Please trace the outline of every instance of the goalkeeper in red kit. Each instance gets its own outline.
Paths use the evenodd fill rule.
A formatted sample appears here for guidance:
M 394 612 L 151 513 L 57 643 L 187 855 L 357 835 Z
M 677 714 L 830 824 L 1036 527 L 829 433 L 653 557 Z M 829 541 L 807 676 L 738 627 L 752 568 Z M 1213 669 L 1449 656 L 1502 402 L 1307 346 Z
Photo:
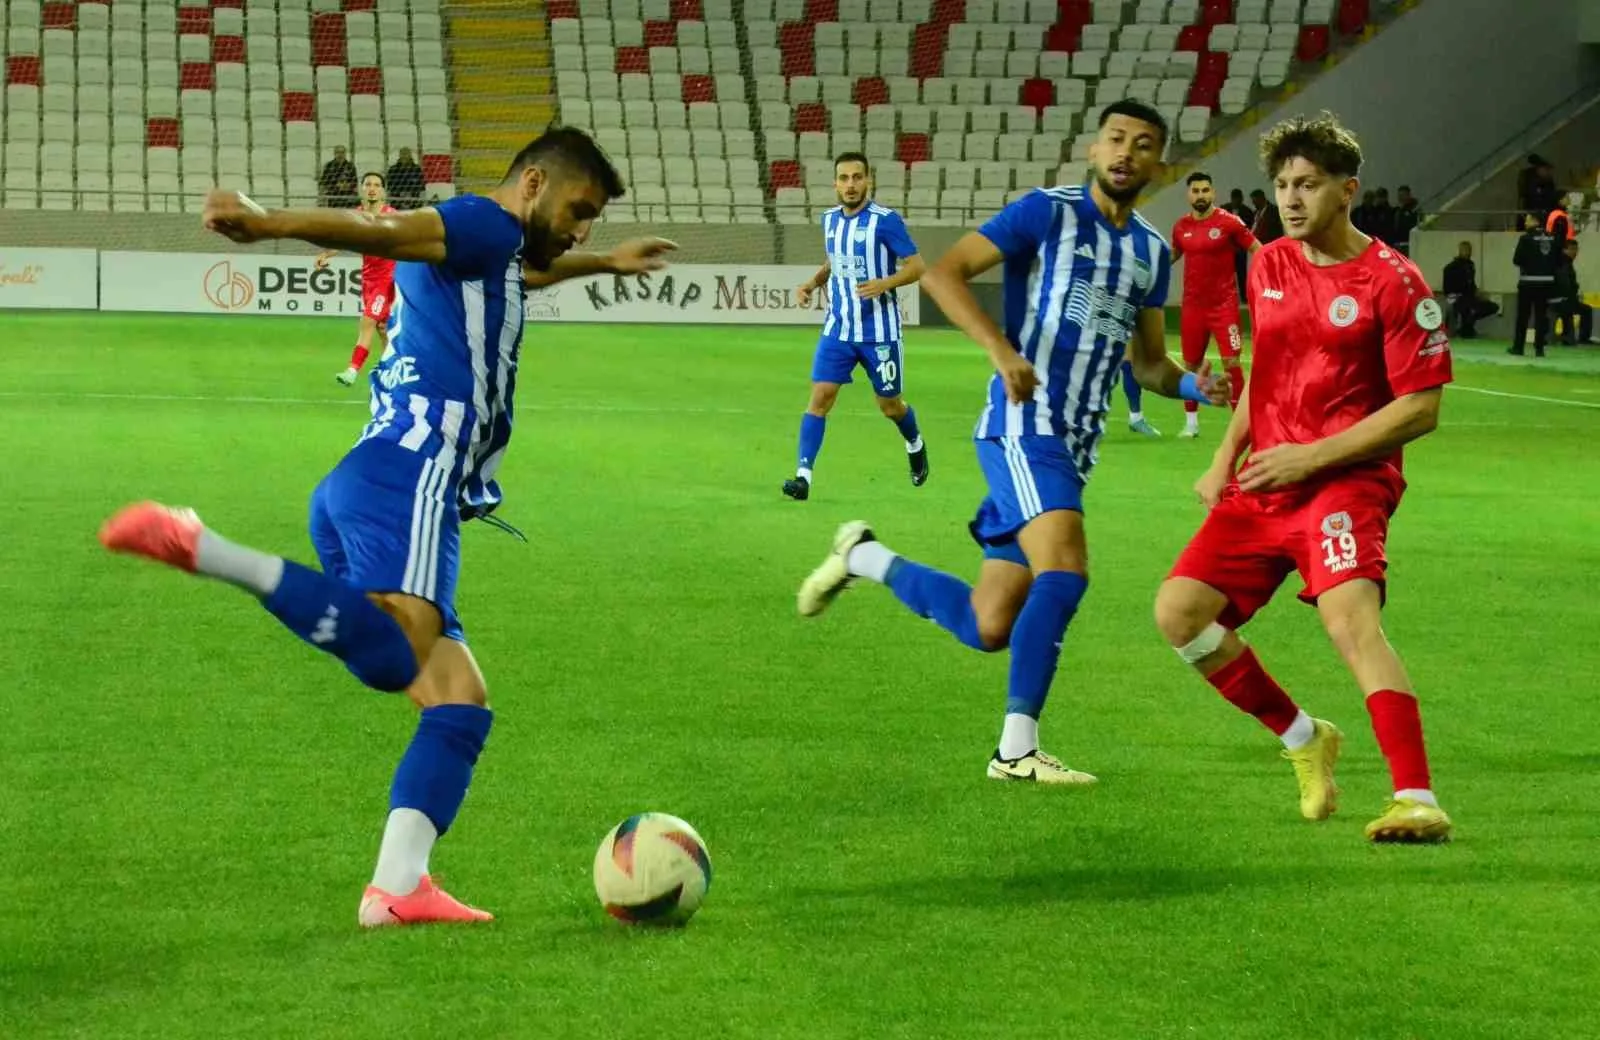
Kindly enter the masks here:
M 1161 587 L 1155 609 L 1158 626 L 1179 655 L 1231 702 L 1280 736 L 1299 783 L 1301 815 L 1324 820 L 1338 808 L 1334 769 L 1343 736 L 1337 726 L 1306 714 L 1273 679 L 1236 631 L 1268 602 L 1292 571 L 1304 582 L 1299 598 L 1315 607 L 1332 642 L 1364 694 L 1378 743 L 1391 771 L 1393 798 L 1365 834 L 1373 842 L 1443 842 L 1453 826 L 1433 794 L 1416 696 L 1405 668 L 1382 631 L 1388 524 L 1403 494 L 1401 447 L 1436 429 L 1443 386 L 1451 381 L 1451 357 L 1441 312 L 1424 277 L 1406 257 L 1355 229 L 1349 217 L 1362 158 L 1358 142 L 1332 115 L 1284 121 L 1261 138 L 1263 166 L 1274 185 L 1287 236 L 1262 248 L 1250 265 L 1247 288 L 1253 323 L 1253 364 L 1249 382 L 1208 471 L 1195 487 L 1210 512 Z
M 1179 339 L 1185 368 L 1196 373 L 1204 361 L 1209 341 L 1214 338 L 1230 382 L 1230 403 L 1236 410 L 1245 382 L 1241 359 L 1240 306 L 1237 286 L 1236 263 L 1240 252 L 1253 256 L 1261 246 L 1249 229 L 1235 214 L 1216 207 L 1213 182 L 1209 174 L 1197 171 L 1186 179 L 1191 212 L 1176 220 L 1171 239 L 1174 264 L 1186 257 Z M 1186 425 L 1181 437 L 1194 438 L 1199 434 L 1198 406 L 1185 401 Z

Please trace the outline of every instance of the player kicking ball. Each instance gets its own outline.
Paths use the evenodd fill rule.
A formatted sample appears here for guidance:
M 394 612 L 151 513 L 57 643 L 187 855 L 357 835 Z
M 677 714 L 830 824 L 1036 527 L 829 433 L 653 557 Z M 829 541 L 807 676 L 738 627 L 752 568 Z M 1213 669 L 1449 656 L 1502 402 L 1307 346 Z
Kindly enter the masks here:
M 374 874 L 359 905 L 358 922 L 365 927 L 490 920 L 490 915 L 446 895 L 428 876 L 432 848 L 457 816 L 493 721 L 484 682 L 454 607 L 462 521 L 488 516 L 502 501 L 495 475 L 511 436 L 514 374 L 524 325 L 524 286 L 605 272 L 630 273 L 659 268 L 670 243 L 647 239 L 620 246 L 608 256 L 562 254 L 584 241 L 608 201 L 624 194 L 620 176 L 588 135 L 564 128 L 547 131 L 517 154 L 501 184 L 486 195 L 462 195 L 429 208 L 374 216 L 329 210 L 265 210 L 234 192 L 214 191 L 205 203 L 203 226 L 239 243 L 289 238 L 397 261 L 394 332 L 374 383 L 372 415 L 358 442 L 313 491 L 309 532 L 322 571 L 229 541 L 202 524 L 193 512 L 146 502 L 126 507 L 105 523 L 99 537 L 110 550 L 134 554 L 245 589 L 300 639 L 340 660 L 361 683 L 380 692 L 406 692 L 422 711 L 418 728 L 394 775 L 388 816 Z
M 358 337 L 348 367 L 336 376 L 336 381 L 345 386 L 353 385 L 370 354 L 372 339 L 377 338 L 380 357 L 387 342 L 386 328 L 394 298 L 394 260 L 378 256 L 363 256 L 361 285 L 362 305 Z M 387 204 L 384 174 L 375 171 L 366 173 L 362 180 L 362 199 L 356 208 L 357 212 L 372 216 L 398 212 Z M 315 258 L 315 267 L 321 271 L 340 250 L 329 249 L 322 252 Z
M 1185 372 L 1167 357 L 1163 314 L 1171 268 L 1166 241 L 1132 207 L 1160 165 L 1168 130 L 1161 113 L 1139 101 L 1120 101 L 1105 108 L 1091 155 L 1096 173 L 1090 185 L 1035 190 L 1002 210 L 976 233 L 968 233 L 928 272 L 923 285 L 952 322 L 987 350 L 995 371 L 975 435 L 977 456 L 989 490 L 969 528 L 984 553 L 977 587 L 893 553 L 863 521 L 841 526 L 829 555 L 799 588 L 798 609 L 803 616 L 817 616 L 857 577 L 886 585 L 911 612 L 934 621 L 967 646 L 987 653 L 1010 647 L 1008 694 L 1000 740 L 986 770 L 991 779 L 1065 785 L 1092 784 L 1096 777 L 1070 768 L 1040 748 L 1038 726 L 1068 626 L 1088 587 L 1082 494 L 1104 432 L 1109 396 L 1126 349 L 1143 386 L 1165 396 L 1222 404 L 1227 398 L 1221 379 Z M 1003 264 L 1004 329 L 994 324 L 969 288 L 972 278 Z
M 1246 381 L 1241 359 L 1240 308 L 1237 286 L 1236 262 L 1239 252 L 1253 257 L 1262 246 L 1237 216 L 1215 206 L 1214 186 L 1210 175 L 1196 170 L 1186 179 L 1191 212 L 1176 220 L 1171 238 L 1174 265 L 1188 257 L 1184 282 L 1180 324 L 1181 349 L 1185 367 L 1196 372 L 1204 360 L 1210 339 L 1215 338 L 1230 385 L 1230 403 L 1236 410 Z M 1181 438 L 1199 437 L 1198 408 L 1191 402 L 1185 402 L 1186 425 Z
M 835 159 L 835 190 L 840 203 L 821 217 L 827 261 L 796 293 L 800 307 L 809 307 L 814 292 L 827 285 L 828 312 L 813 360 L 811 399 L 800 424 L 797 475 L 783 484 L 783 494 L 801 502 L 809 497 L 815 464 L 824 438 L 827 417 L 836 402 L 841 385 L 849 383 L 857 365 L 866 370 L 882 414 L 893 422 L 906 443 L 912 485 L 921 487 L 929 476 L 928 455 L 913 411 L 902 398 L 904 368 L 901 315 L 896 291 L 915 282 L 924 274 L 924 263 L 898 212 L 871 201 L 871 170 L 866 156 L 850 151 Z
M 1299 598 L 1315 606 L 1333 643 L 1365 697 L 1376 737 L 1391 772 L 1394 800 L 1364 831 L 1373 842 L 1443 842 L 1453 826 L 1433 795 L 1417 701 L 1407 672 L 1382 631 L 1388 525 L 1406 486 L 1401 474 L 1401 447 L 1436 429 L 1443 386 L 1451 381 L 1451 359 L 1441 311 L 1423 275 L 1404 256 L 1358 231 L 1349 220 L 1363 154 L 1354 136 L 1327 114 L 1284 121 L 1261 138 L 1264 171 L 1272 178 L 1287 237 L 1263 247 L 1248 271 L 1247 289 L 1253 321 L 1254 366 L 1243 397 L 1196 492 L 1210 511 L 1158 593 L 1156 622 L 1177 653 L 1227 699 L 1278 735 L 1298 777 L 1301 815 L 1319 821 L 1336 811 L 1339 791 L 1333 775 L 1343 736 L 1332 723 L 1310 717 L 1271 677 L 1236 631 L 1269 602 L 1286 575 L 1297 570 L 1304 584 Z

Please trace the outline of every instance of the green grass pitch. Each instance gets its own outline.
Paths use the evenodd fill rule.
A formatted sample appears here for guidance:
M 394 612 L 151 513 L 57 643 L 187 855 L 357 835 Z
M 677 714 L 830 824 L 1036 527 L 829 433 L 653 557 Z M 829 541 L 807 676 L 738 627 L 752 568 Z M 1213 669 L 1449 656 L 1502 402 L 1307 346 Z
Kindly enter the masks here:
M 1087 792 L 1005 787 L 982 779 L 1002 712 L 1005 658 L 970 653 L 872 587 L 853 590 L 817 622 L 796 617 L 793 592 L 842 519 L 869 518 L 892 548 L 970 577 L 978 564 L 964 526 L 982 491 L 969 440 L 987 372 L 982 353 L 949 332 L 911 333 L 908 390 L 932 447 L 932 482 L 911 488 L 899 440 L 858 381 L 834 412 L 810 503 L 783 500 L 814 338 L 806 329 L 534 327 L 524 344 L 517 437 L 503 471 L 507 518 L 529 533 L 528 546 L 479 524 L 466 529 L 459 605 L 499 714 L 470 797 L 433 863 L 452 891 L 500 915 L 492 927 L 360 933 L 354 912 L 377 848 L 391 771 L 415 723 L 408 703 L 367 693 L 235 591 L 101 552 L 93 535 L 105 514 L 140 496 L 194 505 L 222 533 L 308 561 L 306 497 L 359 431 L 365 393 L 335 386 L 356 322 L 8 314 L 0 318 L 0 586 L 10 680 L 1 722 L 0 1035 L 10 1038 L 617 1037 L 676 1031 L 711 1037 L 1551 1038 L 1593 1031 L 1600 896 L 1595 582 L 1600 366 L 1570 350 L 1544 364 L 1508 362 L 1499 344 L 1463 346 L 1439 431 L 1408 453 L 1410 491 L 1393 528 L 1389 630 L 1419 686 L 1440 795 L 1457 821 L 1457 842 L 1444 848 L 1371 848 L 1360 836 L 1388 789 L 1360 699 L 1310 612 L 1287 591 L 1246 633 L 1289 690 L 1347 731 L 1342 813 L 1322 826 L 1298 820 L 1293 776 L 1271 737 L 1186 672 L 1152 627 L 1155 587 L 1201 517 L 1190 490 L 1226 417 L 1211 411 L 1201 442 L 1179 442 L 1180 405 L 1147 397 L 1147 414 L 1169 437 L 1149 443 L 1126 432 L 1120 391 L 1088 500 L 1092 590 L 1069 636 L 1044 727 L 1046 748 L 1103 779 Z M 589 875 L 594 846 L 618 819 L 645 808 L 683 815 L 708 839 L 717 879 L 696 922 L 672 934 L 628 934 L 595 905 Z

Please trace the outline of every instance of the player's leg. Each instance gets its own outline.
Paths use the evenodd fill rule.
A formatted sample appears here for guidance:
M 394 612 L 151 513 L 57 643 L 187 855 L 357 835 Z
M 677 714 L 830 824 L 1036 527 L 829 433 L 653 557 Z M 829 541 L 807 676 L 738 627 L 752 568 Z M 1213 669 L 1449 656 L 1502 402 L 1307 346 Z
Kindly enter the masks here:
M 1519 285 L 1516 296 L 1516 312 L 1514 322 L 1514 333 L 1508 353 L 1515 355 L 1524 355 L 1526 337 L 1533 310 L 1533 289 L 1524 285 Z
M 905 442 L 912 483 L 916 487 L 924 484 L 929 474 L 927 451 L 919 429 L 915 412 L 902 397 L 904 370 L 901 344 L 863 344 L 859 359 L 872 384 L 880 412 L 894 424 Z
M 1242 355 L 1242 338 L 1237 312 L 1218 314 L 1210 334 L 1216 339 L 1222 364 L 1230 383 L 1230 407 L 1236 409 L 1245 387 L 1245 374 Z
M 1207 316 L 1194 307 L 1183 306 L 1180 317 L 1180 344 L 1184 367 L 1187 371 L 1197 372 L 1205 359 L 1210 337 L 1210 324 Z M 1179 437 L 1194 438 L 1199 436 L 1198 403 L 1191 401 L 1184 401 L 1185 427 Z
M 1158 628 L 1183 661 L 1193 667 L 1225 700 L 1260 722 L 1279 738 L 1298 778 L 1301 815 L 1312 820 L 1324 819 L 1336 810 L 1338 790 L 1333 774 L 1343 736 L 1333 724 L 1312 718 L 1298 706 L 1264 668 L 1254 651 L 1236 633 L 1272 596 L 1292 564 L 1277 546 L 1277 531 L 1268 518 L 1251 512 L 1235 499 L 1224 499 L 1211 513 L 1180 556 L 1156 597 L 1155 618 Z
M 1352 481 L 1327 487 L 1302 511 L 1303 541 L 1298 563 L 1307 584 L 1301 599 L 1314 601 L 1330 639 L 1363 693 L 1378 743 L 1391 771 L 1393 800 L 1385 814 L 1366 827 L 1371 841 L 1431 842 L 1448 840 L 1452 824 L 1434 797 L 1418 705 L 1409 676 L 1381 627 L 1386 568 L 1385 545 L 1389 517 L 1396 503 L 1391 490 L 1375 481 Z
M 1533 329 L 1536 356 L 1544 357 L 1550 331 L 1550 319 L 1549 310 L 1550 290 L 1546 287 L 1540 287 L 1532 293 L 1531 308 L 1531 318 Z
M 796 474 L 783 484 L 783 493 L 791 498 L 802 501 L 808 498 L 816 461 L 820 453 L 826 429 L 826 418 L 835 404 L 840 387 L 851 382 L 856 359 L 852 347 L 828 336 L 819 339 L 813 361 L 811 394 L 799 427 Z
M 385 340 L 383 329 L 388 319 L 393 300 L 393 285 L 389 286 L 370 287 L 363 295 L 363 310 L 359 325 L 357 341 L 346 369 L 335 378 L 342 385 L 353 385 L 371 353 L 371 344 L 375 335 L 379 337 L 380 354 Z
M 1131 361 L 1124 359 L 1121 364 L 1120 372 L 1123 391 L 1128 401 L 1129 411 L 1128 428 L 1147 437 L 1158 438 L 1162 435 L 1142 414 L 1142 399 L 1143 389 L 1136 378 Z

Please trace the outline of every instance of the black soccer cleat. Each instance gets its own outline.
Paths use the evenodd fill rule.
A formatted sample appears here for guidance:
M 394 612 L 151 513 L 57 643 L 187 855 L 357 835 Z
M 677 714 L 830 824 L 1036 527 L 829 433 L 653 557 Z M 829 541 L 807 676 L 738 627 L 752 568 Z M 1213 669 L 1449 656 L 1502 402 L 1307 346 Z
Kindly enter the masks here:
M 927 449 L 925 445 L 913 452 L 908 452 L 908 458 L 912 486 L 920 487 L 926 482 L 930 473 Z
M 809 481 L 803 477 L 798 476 L 785 481 L 782 488 L 783 494 L 797 501 L 804 501 L 808 499 L 810 487 Z

